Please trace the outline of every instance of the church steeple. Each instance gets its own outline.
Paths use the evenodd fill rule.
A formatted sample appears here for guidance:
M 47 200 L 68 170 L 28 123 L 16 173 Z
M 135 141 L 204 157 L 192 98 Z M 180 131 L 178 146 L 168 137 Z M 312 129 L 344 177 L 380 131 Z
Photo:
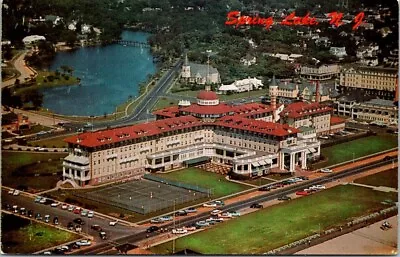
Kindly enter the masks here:
M 187 53 L 186 52 L 185 57 L 184 65 L 187 66 L 189 65 Z

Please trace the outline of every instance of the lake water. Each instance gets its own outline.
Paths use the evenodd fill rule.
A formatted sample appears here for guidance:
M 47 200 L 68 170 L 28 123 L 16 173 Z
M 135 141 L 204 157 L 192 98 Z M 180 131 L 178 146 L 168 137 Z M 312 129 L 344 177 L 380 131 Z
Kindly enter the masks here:
M 84 47 L 71 52 L 58 52 L 50 68 L 49 69 L 53 71 L 57 69 L 61 71 L 60 66 L 65 65 L 71 66 L 74 70 L 73 75 L 81 78 L 81 85 L 52 88 L 48 88 L 41 90 L 44 96 L 43 103 L 43 107 L 60 114 L 69 115 L 80 115 L 84 116 L 109 114 L 115 111 L 115 107 L 128 100 L 129 96 L 134 97 L 138 95 L 139 87 L 139 83 L 147 81 L 148 76 L 156 72 L 156 66 L 153 62 L 152 56 L 149 48 L 144 48 L 115 44 L 102 47 Z M 131 40 L 135 41 L 146 42 L 149 34 L 141 32 L 124 31 L 121 36 L 123 40 Z

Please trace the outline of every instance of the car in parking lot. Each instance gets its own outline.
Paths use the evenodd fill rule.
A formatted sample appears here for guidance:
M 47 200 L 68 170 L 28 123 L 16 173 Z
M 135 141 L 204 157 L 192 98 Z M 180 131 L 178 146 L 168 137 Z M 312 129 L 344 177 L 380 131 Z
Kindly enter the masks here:
M 26 215 L 26 208 L 22 207 L 20 209 L 20 214 L 22 215 Z
M 218 205 L 216 206 L 224 206 L 224 202 L 221 200 L 215 200 L 214 203 Z
M 225 218 L 232 218 L 232 216 L 229 212 L 225 212 L 220 214 L 219 213 L 218 217 Z
M 84 225 L 85 223 L 81 218 L 77 218 L 73 220 L 73 222 L 79 224 L 80 225 Z
M 61 209 L 66 210 L 68 207 L 68 205 L 64 203 L 63 205 L 62 203 Z
M 87 210 L 82 210 L 80 214 L 82 216 L 87 216 L 88 212 Z
M 28 217 L 33 217 L 33 213 L 34 215 L 33 211 L 34 210 L 28 210 Z
M 116 226 L 116 225 L 118 222 L 118 220 L 114 220 L 116 221 L 110 221 L 109 224 L 111 226 Z
M 195 231 L 196 230 L 196 226 L 192 225 L 194 226 L 190 226 L 184 227 L 182 228 L 188 231 Z
M 77 224 L 76 226 L 75 224 L 75 231 L 79 233 L 80 232 L 82 232 L 82 228 L 81 225 Z
M 157 226 L 151 226 L 147 228 L 146 231 L 147 233 L 151 233 L 159 230 L 159 227 Z
M 258 203 L 254 203 L 250 205 L 250 208 L 263 208 L 263 205 L 262 205 Z
M 73 230 L 74 228 L 74 224 L 71 222 L 69 222 L 67 226 L 67 227 L 69 230 Z
M 188 213 L 196 213 L 197 211 L 197 209 L 193 207 L 191 207 L 184 210 Z
M 58 217 L 54 217 L 53 219 L 53 223 L 54 225 L 58 225 L 59 223 Z
M 326 188 L 326 187 L 322 185 L 315 185 L 315 188 L 319 190 L 327 189 Z
M 282 196 L 276 199 L 279 199 L 277 200 L 284 201 L 291 200 L 291 197 L 287 196 Z
M 204 202 L 203 207 L 217 207 L 217 204 L 214 202 L 210 202 L 209 203 L 205 203 Z
M 87 217 L 89 218 L 93 218 L 94 216 L 94 211 L 88 211 Z
M 240 212 L 236 211 L 232 211 L 234 212 L 229 212 L 229 214 L 233 217 L 237 217 L 241 216 Z
M 215 222 L 223 222 L 224 220 L 224 218 L 220 217 L 211 217 L 208 219 L 206 219 L 206 222 L 210 222 L 208 223 Z
M 186 229 L 182 228 L 175 228 L 177 229 L 173 229 L 172 232 L 174 234 L 184 234 L 188 232 Z
M 20 193 L 20 191 L 18 190 L 14 190 L 12 195 L 14 196 L 18 196 Z
M 102 240 L 106 240 L 107 238 L 106 232 L 102 231 L 101 232 L 100 230 L 99 235 Z
M 102 231 L 102 230 L 101 226 L 100 226 L 96 224 L 95 224 L 91 226 L 91 230 L 92 229 L 96 231 Z
M 44 218 L 44 220 L 47 224 L 50 220 L 50 215 L 45 215 Z
M 42 217 L 40 213 L 36 213 L 35 219 L 38 220 L 42 220 Z
M 18 206 L 17 205 L 13 205 L 13 207 L 12 208 L 14 213 L 18 213 Z
M 45 204 L 47 199 L 43 197 L 43 198 L 40 199 L 39 203 L 44 204 Z
M 326 140 L 330 138 L 327 136 L 320 136 L 317 138 L 321 139 L 325 139 Z
M 75 207 L 75 210 L 74 208 L 73 213 L 78 214 L 80 214 L 82 210 L 83 209 L 79 207 Z
M 82 239 L 84 240 L 81 240 L 75 243 L 78 245 L 83 246 L 90 246 L 91 245 L 91 241 L 86 239 Z
M 56 207 L 61 203 L 57 202 L 53 202 L 55 203 L 51 203 L 51 207 Z
M 68 211 L 72 211 L 76 208 L 72 205 L 69 205 L 67 209 Z
M 42 197 L 41 196 L 37 196 L 37 198 L 36 196 L 34 202 L 37 203 L 39 203 L 41 201 Z

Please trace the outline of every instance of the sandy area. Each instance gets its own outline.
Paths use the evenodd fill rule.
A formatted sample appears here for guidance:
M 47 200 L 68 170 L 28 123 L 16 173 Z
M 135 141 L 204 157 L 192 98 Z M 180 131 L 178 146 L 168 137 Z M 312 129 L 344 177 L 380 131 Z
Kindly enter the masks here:
M 329 254 L 338 255 L 346 254 L 347 255 L 393 255 L 397 254 L 397 242 L 398 220 L 398 216 L 394 216 L 386 220 L 394 227 L 385 231 L 379 229 L 383 221 L 378 222 L 366 227 L 338 237 L 320 244 L 298 252 L 295 254 L 309 255 L 307 254 L 325 255 Z

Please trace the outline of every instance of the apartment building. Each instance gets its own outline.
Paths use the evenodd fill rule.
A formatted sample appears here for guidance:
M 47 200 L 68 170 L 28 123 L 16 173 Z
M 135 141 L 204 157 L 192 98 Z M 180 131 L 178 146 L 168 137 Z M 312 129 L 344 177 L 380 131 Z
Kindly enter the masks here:
M 300 70 L 300 77 L 305 79 L 312 80 L 318 80 L 322 81 L 323 80 L 327 80 L 331 79 L 340 74 L 340 69 L 339 65 L 333 64 L 329 64 L 331 65 L 322 65 L 317 67 L 313 66 L 302 66 Z
M 394 104 L 394 102 L 389 100 L 379 99 L 372 99 L 365 102 L 355 104 L 352 109 L 351 116 L 353 119 L 357 119 L 364 120 L 370 122 L 377 122 L 388 125 L 398 125 L 398 106 Z
M 373 95 L 383 99 L 392 100 L 394 99 L 397 85 L 397 74 L 398 70 L 394 68 L 375 67 L 359 66 L 351 66 L 353 67 L 343 68 L 340 74 L 340 84 L 338 88 L 342 93 L 354 90 L 359 92 L 365 95 Z
M 232 166 L 232 175 L 239 178 L 257 176 L 269 173 L 272 168 L 294 172 L 296 167 L 306 168 L 308 159 L 317 157 L 320 153 L 320 141 L 300 140 L 296 137 L 299 130 L 286 124 L 275 123 L 273 117 L 278 116 L 283 109 L 283 105 L 272 107 L 256 103 L 232 106 L 220 103 L 215 93 L 210 91 L 203 91 L 199 93 L 197 103 L 186 106 L 171 107 L 155 112 L 158 120 L 124 127 L 83 133 L 64 139 L 68 144 L 69 155 L 63 161 L 63 178 L 71 180 L 81 186 L 137 177 L 142 176 L 145 172 L 169 170 L 202 161 L 206 158 L 210 159 L 214 162 L 227 164 Z

